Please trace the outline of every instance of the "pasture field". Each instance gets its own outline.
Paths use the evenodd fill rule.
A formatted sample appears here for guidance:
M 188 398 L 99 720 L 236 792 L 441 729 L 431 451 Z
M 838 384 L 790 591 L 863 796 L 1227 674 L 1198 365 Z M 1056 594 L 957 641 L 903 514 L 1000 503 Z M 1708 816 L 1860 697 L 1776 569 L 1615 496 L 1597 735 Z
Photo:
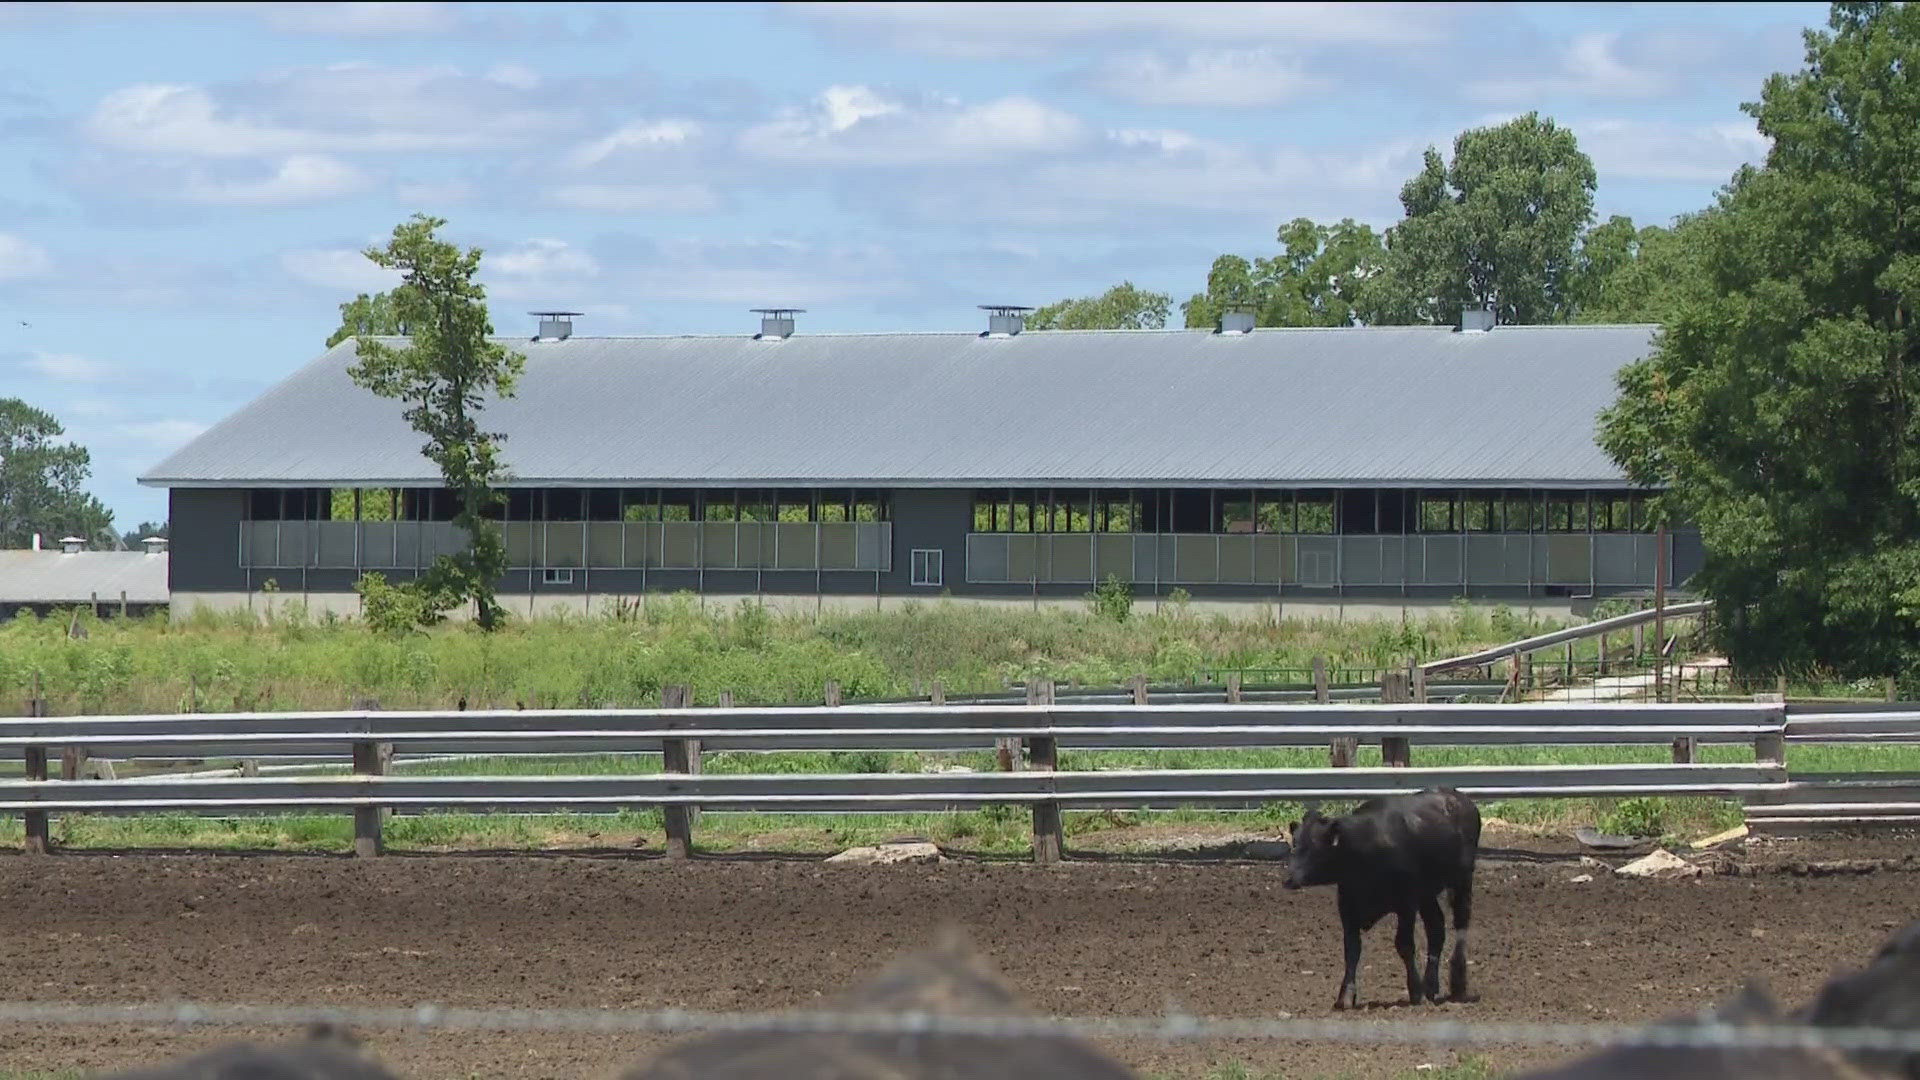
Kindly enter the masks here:
M 696 704 L 711 705 L 726 691 L 741 705 L 819 703 L 825 681 L 838 680 L 847 700 L 907 696 L 939 679 L 950 693 L 999 692 L 1008 682 L 1037 677 L 1086 685 L 1117 686 L 1137 673 L 1168 682 L 1223 669 L 1306 669 L 1320 655 L 1337 667 L 1371 668 L 1469 651 L 1557 626 L 1519 613 L 1456 609 L 1395 623 L 1244 619 L 1195 614 L 1171 603 L 1155 614 L 1142 605 L 1124 622 L 1076 611 L 992 609 L 939 601 L 888 612 L 785 617 L 753 604 L 705 610 L 689 597 L 657 598 L 633 617 L 558 618 L 518 622 L 491 636 L 458 625 L 398 638 L 377 635 L 354 623 L 309 621 L 295 609 L 266 621 L 201 615 L 181 621 L 78 618 L 79 638 L 71 617 L 23 618 L 0 624 L 0 699 L 24 702 L 36 677 L 52 714 L 329 709 L 369 696 L 388 708 L 450 708 L 464 696 L 472 706 L 548 708 L 655 705 L 662 685 L 691 684 Z
M 395 858 L 71 853 L 47 858 L 0 856 L 0 904 L 8 922 L 12 999 L 92 1003 L 185 1000 L 274 1004 L 751 1010 L 814 1006 L 950 924 L 965 929 L 1033 1010 L 1052 1015 L 1159 1015 L 1171 1008 L 1212 1017 L 1327 1016 L 1338 977 L 1340 940 L 1329 890 L 1283 891 L 1273 862 L 1112 857 L 1045 868 L 981 858 L 896 867 L 846 867 L 794 859 L 710 857 L 683 863 L 625 855 Z M 1634 1022 L 1675 1015 L 1724 997 L 1755 975 L 1788 1004 L 1802 1003 L 1835 968 L 1859 965 L 1891 930 L 1919 915 L 1920 867 L 1912 839 L 1752 845 L 1739 872 L 1679 881 L 1630 880 L 1577 865 L 1574 854 L 1515 849 L 1512 837 L 1491 833 L 1476 884 L 1473 976 L 1478 1003 L 1406 1009 L 1388 930 L 1368 935 L 1357 1021 L 1406 1018 Z M 1407 1079 L 1415 1075 L 1474 1080 L 1570 1056 L 1549 1048 L 1452 1049 L 1250 1041 L 1230 1044 L 1118 1041 L 1105 1047 L 1148 1078 Z M 664 1044 L 659 1037 L 571 1033 L 363 1032 L 369 1046 L 407 1078 L 605 1078 Z M 0 1027 L 0 1068 L 37 1080 L 145 1064 L 234 1038 L 276 1038 L 290 1032 L 42 1025 Z M 1853 856 L 1863 873 L 1811 872 Z

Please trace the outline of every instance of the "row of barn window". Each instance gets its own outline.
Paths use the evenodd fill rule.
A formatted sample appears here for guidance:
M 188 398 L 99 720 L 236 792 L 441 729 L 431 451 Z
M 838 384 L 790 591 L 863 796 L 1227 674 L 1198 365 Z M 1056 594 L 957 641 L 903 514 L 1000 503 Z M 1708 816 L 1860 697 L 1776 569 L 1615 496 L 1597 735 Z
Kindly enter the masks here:
M 1648 493 L 1614 490 L 1380 489 L 1258 490 L 1236 489 L 994 489 L 972 493 L 973 533 L 1170 533 L 1381 534 L 1507 532 L 1644 532 L 1653 530 Z M 892 520 L 892 502 L 886 491 L 851 489 L 730 489 L 510 488 L 490 516 L 515 521 L 878 522 Z M 247 513 L 251 520 L 449 521 L 457 509 L 454 493 L 440 488 L 294 488 L 252 490 Z

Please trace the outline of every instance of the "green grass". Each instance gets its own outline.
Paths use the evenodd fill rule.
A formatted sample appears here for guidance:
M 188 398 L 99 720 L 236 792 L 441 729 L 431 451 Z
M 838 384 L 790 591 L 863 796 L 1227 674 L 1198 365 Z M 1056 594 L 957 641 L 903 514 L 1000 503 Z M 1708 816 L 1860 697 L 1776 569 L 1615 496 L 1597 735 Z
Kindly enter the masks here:
M 1492 645 L 1558 625 L 1511 612 L 1480 613 L 1462 606 L 1400 622 L 1348 622 L 1197 615 L 1174 603 L 1154 613 L 1143 604 L 1124 622 L 1073 611 L 1028 611 L 935 601 L 886 612 L 782 617 L 754 604 L 704 609 L 691 597 L 652 598 L 643 614 L 629 619 L 601 616 L 518 621 L 492 636 L 458 625 L 397 639 L 376 635 L 354 623 L 282 613 L 266 621 L 201 614 L 171 624 L 162 616 L 131 620 L 81 618 L 87 636 L 70 638 L 66 616 L 22 617 L 0 625 L 0 700 L 24 701 L 36 680 L 53 714 L 218 711 L 340 708 L 356 697 L 373 697 L 386 708 L 449 707 L 464 696 L 471 706 L 583 707 L 655 705 L 662 685 L 691 683 L 696 704 L 712 705 L 725 690 L 741 705 L 818 702 L 826 679 L 838 680 L 847 699 L 905 696 L 938 678 L 951 693 L 991 692 L 1032 676 L 1081 685 L 1117 686 L 1138 673 L 1159 681 L 1185 681 L 1199 673 L 1246 669 L 1307 669 L 1315 656 L 1326 656 L 1335 668 L 1367 669 Z

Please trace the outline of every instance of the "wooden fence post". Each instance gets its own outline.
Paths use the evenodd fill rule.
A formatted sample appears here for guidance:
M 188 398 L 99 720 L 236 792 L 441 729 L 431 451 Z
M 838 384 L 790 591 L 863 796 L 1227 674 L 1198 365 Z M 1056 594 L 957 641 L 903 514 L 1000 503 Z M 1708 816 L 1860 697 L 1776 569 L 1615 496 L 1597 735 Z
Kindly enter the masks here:
M 1608 672 L 1608 635 L 1603 633 L 1597 636 L 1598 667 L 1597 671 L 1598 677 L 1605 677 Z
M 671 859 L 687 859 L 693 854 L 693 830 L 698 816 L 697 807 L 687 804 L 669 804 L 662 809 L 666 836 L 666 856 Z M 678 738 L 664 738 L 663 743 L 663 772 L 696 776 L 701 770 L 701 752 L 698 739 Z M 684 684 L 672 684 L 661 687 L 662 709 L 686 709 L 691 704 L 691 687 Z
M 1035 863 L 1048 864 L 1060 862 L 1064 855 L 1064 828 L 1060 805 L 1057 801 L 1047 800 L 1033 803 L 1031 811 L 1033 836 L 1033 855 Z M 1051 736 L 1029 737 L 1025 742 L 1033 770 L 1053 772 L 1057 767 L 1057 741 Z
M 721 691 L 718 696 L 718 707 L 725 709 L 733 708 L 735 701 L 733 692 L 729 691 Z
M 1226 675 L 1226 704 L 1240 704 L 1242 700 L 1242 681 L 1240 672 L 1231 672 Z
M 1406 670 L 1389 669 L 1383 673 L 1381 691 L 1383 703 L 1394 704 L 1411 702 L 1412 694 L 1410 673 Z M 1390 767 L 1410 767 L 1410 743 L 1408 738 L 1400 736 L 1382 736 L 1381 743 L 1383 764 Z
M 1428 699 L 1427 676 L 1425 668 L 1417 663 L 1410 663 L 1409 671 L 1412 696 L 1411 700 L 1416 703 L 1426 703 Z
M 1784 724 L 1782 728 L 1755 737 L 1754 744 L 1756 764 L 1785 766 Z M 1756 693 L 1753 698 L 1756 703 L 1784 704 L 1784 697 L 1776 694 Z
M 930 691 L 930 705 L 934 707 L 943 707 L 947 704 L 943 681 L 935 679 L 931 684 Z
M 1144 674 L 1136 674 L 1128 679 L 1128 685 L 1131 695 L 1132 704 L 1138 706 L 1149 705 L 1148 680 Z
M 1897 679 L 1893 676 L 1888 676 L 1885 680 L 1885 700 L 1890 703 L 1899 701 L 1898 693 Z
M 1327 661 L 1324 656 L 1315 656 L 1312 660 L 1312 677 L 1315 703 L 1326 704 L 1330 703 L 1330 692 L 1328 680 Z
M 826 707 L 839 707 L 842 703 L 841 686 L 837 680 L 830 679 L 825 681 L 824 690 L 824 703 Z
M 24 837 L 24 851 L 29 854 L 48 854 L 51 849 L 48 815 L 45 810 L 30 810 L 23 813 Z M 24 778 L 30 781 L 44 781 L 48 779 L 48 749 L 43 746 L 24 748 Z M 36 672 L 32 678 L 32 695 L 27 702 L 27 716 L 38 718 L 47 716 L 47 702 L 40 695 L 40 677 Z
M 384 851 L 383 824 L 388 811 L 377 804 L 354 807 L 354 853 L 356 857 L 368 858 L 382 855 Z M 392 754 L 392 744 L 363 739 L 352 744 L 352 763 L 355 774 L 362 776 L 384 776 L 388 771 Z M 380 702 L 370 699 L 358 699 L 352 703 L 356 711 L 378 710 Z

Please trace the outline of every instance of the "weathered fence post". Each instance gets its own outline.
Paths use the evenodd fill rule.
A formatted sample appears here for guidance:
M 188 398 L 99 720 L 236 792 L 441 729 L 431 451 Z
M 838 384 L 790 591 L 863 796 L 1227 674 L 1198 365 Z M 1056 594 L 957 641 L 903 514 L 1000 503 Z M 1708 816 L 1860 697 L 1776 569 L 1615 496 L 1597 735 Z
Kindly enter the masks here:
M 1242 681 L 1240 672 L 1231 672 L 1226 675 L 1226 704 L 1240 704 L 1242 700 Z
M 718 708 L 729 709 L 734 707 L 735 700 L 733 692 L 729 691 L 721 691 L 718 696 Z
M 1888 676 L 1885 680 L 1885 700 L 1890 703 L 1899 701 L 1898 693 L 1897 680 L 1895 676 Z
M 1754 743 L 1756 764 L 1784 766 L 1786 761 L 1784 737 L 1784 717 L 1782 728 L 1756 736 Z M 1784 696 L 1775 694 L 1755 693 L 1754 702 L 1784 705 Z
M 1672 759 L 1675 764 L 1691 764 L 1695 762 L 1697 747 L 1695 738 L 1691 736 L 1683 736 L 1673 739 L 1672 744 Z
M 1033 855 L 1036 863 L 1048 864 L 1060 862 L 1064 854 L 1064 829 L 1060 804 L 1053 800 L 1044 800 L 1032 804 Z M 1032 770 L 1052 772 L 1057 768 L 1057 740 L 1049 735 L 1030 737 L 1025 741 Z
M 1130 691 L 1132 704 L 1138 706 L 1143 706 L 1149 704 L 1148 680 L 1144 674 L 1137 674 L 1129 678 L 1128 685 Z
M 1389 670 L 1383 673 L 1382 688 L 1382 702 L 1391 704 L 1409 703 L 1412 698 L 1411 673 L 1406 670 Z M 1383 764 L 1390 767 L 1409 767 L 1411 763 L 1410 742 L 1408 738 L 1397 736 L 1382 736 L 1381 743 Z
M 837 680 L 830 679 L 825 681 L 824 690 L 824 703 L 826 707 L 839 707 L 842 703 L 841 685 Z
M 61 750 L 61 780 L 70 782 L 83 779 L 88 761 L 87 750 L 79 747 L 66 747 Z
M 930 705 L 934 707 L 944 707 L 946 703 L 946 696 L 942 681 L 936 679 L 931 683 L 930 692 Z
M 1597 673 L 1599 677 L 1606 677 L 1608 670 L 1608 636 L 1605 632 L 1597 636 L 1598 669 Z
M 45 810 L 30 810 L 23 813 L 24 837 L 24 851 L 29 854 L 47 854 L 51 849 L 48 816 Z M 44 781 L 48 779 L 48 749 L 42 746 L 24 748 L 24 778 L 30 781 Z M 26 703 L 28 717 L 41 718 L 47 715 L 47 702 L 40 695 L 40 679 L 37 672 L 33 675 L 31 695 Z
M 1326 658 L 1322 656 L 1315 656 L 1312 660 L 1312 678 L 1315 703 L 1326 704 L 1330 703 L 1330 693 Z
M 376 804 L 354 807 L 354 855 L 365 858 L 378 856 L 384 853 L 383 825 L 387 809 Z M 360 739 L 352 744 L 352 766 L 356 775 L 376 777 L 386 775 L 392 756 L 392 744 Z M 378 700 L 358 699 L 352 705 L 356 711 L 378 710 Z
M 697 807 L 683 802 L 663 807 L 663 822 L 666 834 L 666 856 L 671 859 L 687 859 L 693 854 L 693 829 L 698 817 Z M 701 753 L 698 739 L 666 737 L 663 741 L 663 772 L 675 774 L 696 775 L 700 773 Z M 684 684 L 672 684 L 661 687 L 662 709 L 686 709 L 691 704 L 691 687 Z
M 1411 700 L 1416 703 L 1426 703 L 1428 699 L 1427 676 L 1425 668 L 1416 662 L 1410 662 L 1409 669 L 1411 692 Z

